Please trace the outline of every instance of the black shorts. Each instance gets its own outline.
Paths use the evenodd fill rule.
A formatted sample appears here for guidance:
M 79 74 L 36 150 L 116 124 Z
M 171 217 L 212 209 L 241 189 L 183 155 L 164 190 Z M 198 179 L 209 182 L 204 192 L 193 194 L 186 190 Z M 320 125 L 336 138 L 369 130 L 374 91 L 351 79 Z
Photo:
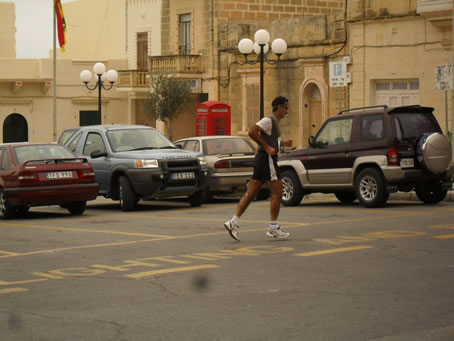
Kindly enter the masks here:
M 254 162 L 254 169 L 252 179 L 256 180 L 263 181 L 263 182 L 276 180 L 280 179 L 279 169 L 277 165 L 277 155 L 271 157 L 268 153 L 264 152 L 258 152 L 255 157 Z

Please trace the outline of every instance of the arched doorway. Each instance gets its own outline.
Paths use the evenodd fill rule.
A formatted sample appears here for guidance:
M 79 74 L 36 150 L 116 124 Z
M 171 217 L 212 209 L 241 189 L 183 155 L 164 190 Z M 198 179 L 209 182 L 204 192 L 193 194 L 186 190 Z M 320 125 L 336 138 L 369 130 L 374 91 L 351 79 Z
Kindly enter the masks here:
M 28 142 L 28 125 L 26 119 L 22 115 L 15 113 L 8 115 L 3 124 L 3 143 L 20 142 Z
M 311 81 L 306 83 L 303 87 L 302 92 L 302 124 L 303 126 L 302 131 L 303 145 L 307 145 L 307 138 L 312 135 L 315 135 L 323 122 L 323 98 L 322 92 L 319 87 L 316 83 Z

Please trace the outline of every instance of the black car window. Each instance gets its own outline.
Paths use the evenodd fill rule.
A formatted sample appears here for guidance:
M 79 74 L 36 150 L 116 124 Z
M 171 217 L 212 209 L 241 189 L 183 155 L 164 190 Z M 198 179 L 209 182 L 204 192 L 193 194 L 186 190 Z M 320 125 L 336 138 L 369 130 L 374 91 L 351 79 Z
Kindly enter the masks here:
M 350 143 L 353 118 L 346 118 L 344 119 L 339 119 L 328 121 L 321 129 L 318 133 L 316 137 L 316 144 L 321 146 L 342 144 L 345 143 Z
M 368 141 L 379 140 L 384 138 L 384 119 L 383 114 L 379 114 L 375 115 L 365 115 L 361 117 L 360 138 L 364 141 Z
M 89 133 L 85 142 L 83 153 L 83 155 L 89 156 L 93 151 L 98 151 L 105 152 L 106 150 L 104 142 L 100 134 L 96 133 Z
M 398 140 L 410 140 L 415 139 L 426 133 L 433 132 L 440 132 L 439 127 L 432 115 L 433 114 L 420 113 L 416 113 L 413 112 L 409 113 L 396 113 L 392 114 L 393 122 L 396 136 Z
M 10 169 L 10 165 L 7 151 L 6 150 L 2 148 L 1 150 L 0 148 L 1 159 L 1 163 L 0 170 L 2 171 L 6 171 Z

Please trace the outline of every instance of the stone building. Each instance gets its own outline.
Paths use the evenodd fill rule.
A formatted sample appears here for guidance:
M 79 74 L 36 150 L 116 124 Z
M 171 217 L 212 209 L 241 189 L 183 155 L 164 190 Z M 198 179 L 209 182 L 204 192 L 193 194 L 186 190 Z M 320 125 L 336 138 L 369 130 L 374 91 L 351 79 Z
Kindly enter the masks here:
M 137 123 L 163 127 L 145 114 L 143 104 L 150 90 L 149 74 L 164 72 L 189 81 L 194 91 L 193 106 L 203 100 L 220 100 L 232 107 L 232 135 L 245 135 L 249 126 L 259 119 L 260 64 L 249 65 L 238 51 L 237 44 L 243 38 L 253 39 L 256 30 L 263 28 L 269 31 L 272 41 L 276 38 L 286 39 L 288 48 L 277 64 L 264 63 L 264 97 L 265 113 L 269 113 L 271 100 L 279 94 L 290 99 L 289 117 L 282 122 L 283 134 L 294 140 L 297 147 L 306 145 L 308 136 L 314 134 L 326 118 L 343 109 L 373 105 L 400 105 L 419 104 L 434 107 L 437 118 L 444 131 L 451 126 L 452 114 L 446 115 L 445 92 L 435 88 L 435 67 L 452 63 L 452 0 L 446 0 L 217 0 L 123 0 L 119 1 L 97 0 L 78 0 L 64 5 L 68 24 L 66 53 L 57 52 L 57 131 L 82 124 L 84 115 L 97 115 L 97 92 L 86 90 L 79 78 L 80 71 L 100 61 L 119 72 L 119 79 L 113 90 L 103 92 L 101 123 Z M 29 141 L 52 140 L 52 59 L 26 60 L 14 59 L 13 4 L 0 2 L 0 121 L 5 131 L 5 124 L 12 114 L 19 114 L 26 121 Z M 190 107 L 173 122 L 173 139 L 195 135 L 194 109 Z M 346 84 L 341 87 L 330 87 L 330 64 L 343 67 Z M 448 112 L 453 112 L 450 95 L 447 102 Z M 273 61 L 276 57 L 270 50 L 266 57 Z M 254 60 L 257 55 L 251 54 L 248 61 Z

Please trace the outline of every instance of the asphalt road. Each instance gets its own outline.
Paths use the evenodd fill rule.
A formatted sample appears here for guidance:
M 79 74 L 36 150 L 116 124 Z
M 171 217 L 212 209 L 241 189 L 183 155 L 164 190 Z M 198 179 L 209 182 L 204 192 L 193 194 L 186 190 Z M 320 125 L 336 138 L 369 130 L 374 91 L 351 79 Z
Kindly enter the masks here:
M 103 199 L 91 202 L 83 217 L 72 217 L 60 207 L 36 208 L 22 218 L 0 222 L 0 340 L 298 340 L 363 340 L 386 341 L 429 340 L 453 341 L 454 335 L 454 202 L 445 201 L 437 205 L 424 205 L 415 201 L 392 200 L 382 209 L 366 209 L 355 203 L 347 205 L 323 196 L 310 198 L 297 207 L 281 209 L 280 224 L 292 236 L 287 240 L 274 240 L 265 236 L 268 219 L 268 202 L 253 202 L 241 221 L 240 242 L 232 240 L 223 227 L 223 222 L 233 214 L 237 201 L 221 200 L 195 209 L 183 202 L 142 202 L 136 212 L 121 212 L 118 203 Z

